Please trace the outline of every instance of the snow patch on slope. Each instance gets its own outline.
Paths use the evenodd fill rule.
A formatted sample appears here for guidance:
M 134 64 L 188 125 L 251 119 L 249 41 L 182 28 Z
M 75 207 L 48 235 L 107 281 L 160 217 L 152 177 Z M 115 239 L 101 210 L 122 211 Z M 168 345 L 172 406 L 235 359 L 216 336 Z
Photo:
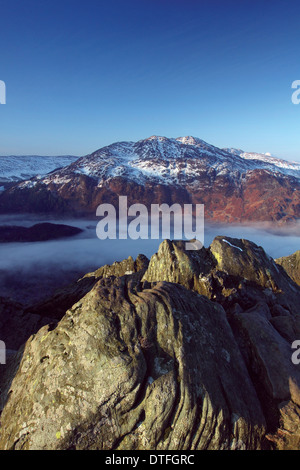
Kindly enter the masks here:
M 38 175 L 43 176 L 59 168 L 64 167 L 77 160 L 79 157 L 71 156 L 59 156 L 55 157 L 49 156 L 0 156 L 0 182 L 16 182 L 29 179 Z
M 230 153 L 236 155 L 246 160 L 254 161 L 253 163 L 258 166 L 263 165 L 267 169 L 279 171 L 285 174 L 293 176 L 300 178 L 300 163 L 286 161 L 273 156 L 269 153 L 264 153 L 246 152 L 239 149 L 223 149 Z

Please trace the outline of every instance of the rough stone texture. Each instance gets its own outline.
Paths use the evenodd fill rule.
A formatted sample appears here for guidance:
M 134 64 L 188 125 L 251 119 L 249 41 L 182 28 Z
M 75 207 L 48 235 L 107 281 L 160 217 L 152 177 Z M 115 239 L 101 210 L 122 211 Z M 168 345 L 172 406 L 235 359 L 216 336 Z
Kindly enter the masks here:
M 144 281 L 165 281 L 179 283 L 204 295 L 211 299 L 220 302 L 228 310 L 238 303 L 245 311 L 259 301 L 266 302 L 271 309 L 280 306 L 290 314 L 298 315 L 299 289 L 281 267 L 276 264 L 273 259 L 268 256 L 262 248 L 247 240 L 239 240 L 234 238 L 218 236 L 214 240 L 209 248 L 203 248 L 198 251 L 185 251 L 185 244 L 181 241 L 172 241 L 165 240 L 160 246 L 158 252 L 151 259 L 148 268 L 143 277 Z
M 1 417 L 1 430 L 0 447 L 6 449 L 70 449 L 124 449 L 133 448 L 184 449 L 255 448 L 259 447 L 265 424 L 260 405 L 222 307 L 199 295 L 174 284 L 160 283 L 148 290 L 132 293 L 123 278 L 99 281 L 88 295 L 69 310 L 56 329 L 50 331 L 46 326 L 27 342 L 20 367 L 11 387 L 9 399 Z
M 104 267 L 84 278 L 93 282 L 88 292 L 68 310 L 57 326 L 45 326 L 29 338 L 24 348 L 11 361 L 2 380 L 1 404 L 5 404 L 0 420 L 0 449 L 206 449 L 300 449 L 300 366 L 292 363 L 292 342 L 300 338 L 300 323 L 298 310 L 300 289 L 289 277 L 261 248 L 246 240 L 238 240 L 227 237 L 217 237 L 209 248 L 203 248 L 197 252 L 185 251 L 183 242 L 164 241 L 149 262 L 141 257 L 138 263 L 130 259 L 111 267 Z
M 86 274 L 83 278 L 90 277 L 94 277 L 97 279 L 104 277 L 114 276 L 119 277 L 119 276 L 128 275 L 139 272 L 139 271 L 144 270 L 148 267 L 149 261 L 147 257 L 140 254 L 135 261 L 130 255 L 127 259 L 120 262 L 115 262 L 111 265 L 105 265 L 94 272 Z
M 300 412 L 300 371 L 299 366 L 293 364 L 291 360 L 291 344 L 296 338 L 300 338 L 299 320 L 292 317 L 277 317 L 273 319 L 268 319 L 258 311 L 253 310 L 233 315 L 230 321 L 233 331 L 242 352 L 250 375 L 255 386 L 269 427 L 268 440 L 277 443 L 280 436 L 280 448 L 284 449 L 293 448 L 300 449 L 300 426 L 299 417 L 293 422 L 294 432 L 290 433 L 291 425 L 288 421 L 286 415 L 290 415 L 291 410 Z M 286 326 L 289 334 L 281 327 Z
M 277 264 L 281 265 L 285 270 L 287 273 L 291 278 L 293 280 L 299 285 L 300 285 L 300 249 L 293 254 L 289 256 L 280 258 L 275 260 Z

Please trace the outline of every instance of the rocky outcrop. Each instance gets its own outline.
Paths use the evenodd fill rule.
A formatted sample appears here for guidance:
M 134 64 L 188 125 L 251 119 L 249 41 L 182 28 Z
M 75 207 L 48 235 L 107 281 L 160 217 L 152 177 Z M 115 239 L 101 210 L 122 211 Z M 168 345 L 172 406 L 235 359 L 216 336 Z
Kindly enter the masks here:
M 285 270 L 292 280 L 296 282 L 299 286 L 300 284 L 300 249 L 293 254 L 289 256 L 283 257 L 280 258 L 275 260 L 277 264 L 281 265 Z
M 220 236 L 215 238 L 208 250 L 204 247 L 198 251 L 185 251 L 185 242 L 179 241 L 172 242 L 165 240 L 160 246 L 158 252 L 151 258 L 149 266 L 143 277 L 144 281 L 165 281 L 179 283 L 186 287 L 206 296 L 210 299 L 219 302 L 229 311 L 239 307 L 243 310 L 249 309 L 257 302 L 265 302 L 271 310 L 277 312 L 278 308 L 286 309 L 288 313 L 294 315 L 298 315 L 299 288 L 289 277 L 282 268 L 275 263 L 273 259 L 268 256 L 262 248 L 249 241 Z
M 6 372 L 6 379 L 1 400 L 5 405 L 1 415 L 0 449 L 190 449 L 300 449 L 300 366 L 293 363 L 291 344 L 300 337 L 300 318 L 297 309 L 300 299 L 300 289 L 278 265 L 259 247 L 248 241 L 218 236 L 209 247 L 196 251 L 185 251 L 184 242 L 164 241 L 149 262 L 141 257 L 135 262 L 131 259 L 99 270 L 83 278 L 92 282 L 88 290 L 66 313 L 56 326 L 45 326 L 28 339 L 24 348 Z
M 72 308 L 53 331 L 46 327 L 28 341 L 19 370 L 11 386 L 9 399 L 1 417 L 0 448 L 29 449 L 139 449 L 143 448 L 174 449 L 212 449 L 241 447 L 248 448 L 259 448 L 265 425 L 260 405 L 222 307 L 178 285 L 160 282 L 151 289 L 133 292 L 123 279 L 104 279 L 98 282 L 89 294 Z

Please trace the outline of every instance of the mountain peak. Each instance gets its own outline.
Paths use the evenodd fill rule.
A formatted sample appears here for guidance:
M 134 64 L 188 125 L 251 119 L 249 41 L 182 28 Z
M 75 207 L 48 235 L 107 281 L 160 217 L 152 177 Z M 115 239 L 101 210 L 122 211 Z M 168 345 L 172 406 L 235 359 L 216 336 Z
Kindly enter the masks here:
M 170 140 L 170 139 L 164 136 L 153 135 L 145 139 L 142 139 L 138 142 L 154 141 L 166 141 Z
M 151 141 L 166 142 L 171 142 L 169 143 L 179 142 L 186 145 L 193 145 L 195 146 L 201 144 L 210 145 L 203 140 L 197 137 L 191 136 L 186 136 L 174 138 L 170 138 L 163 136 L 153 135 L 145 139 L 140 140 L 139 142 L 147 142 Z
M 183 136 L 185 137 L 180 137 L 176 138 L 176 141 L 178 141 L 184 144 L 189 145 L 196 145 L 201 143 L 205 143 L 203 140 L 197 137 L 191 136 Z

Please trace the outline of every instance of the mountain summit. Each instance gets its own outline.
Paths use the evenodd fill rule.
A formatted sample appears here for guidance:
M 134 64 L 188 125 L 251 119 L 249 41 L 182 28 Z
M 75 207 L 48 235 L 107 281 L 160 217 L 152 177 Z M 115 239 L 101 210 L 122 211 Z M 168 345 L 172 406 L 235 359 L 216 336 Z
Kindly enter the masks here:
M 36 212 L 69 213 L 84 215 L 94 214 L 98 205 L 103 202 L 116 202 L 118 195 L 127 195 L 129 204 L 137 202 L 149 205 L 153 203 L 205 203 L 206 218 L 222 222 L 261 221 L 291 221 L 300 217 L 300 164 L 291 163 L 265 155 L 248 153 L 230 149 L 220 149 L 198 138 L 189 136 L 174 138 L 152 136 L 137 142 L 118 142 L 102 148 L 42 177 L 38 176 L 22 182 L 2 193 L 0 197 L 0 212 Z

